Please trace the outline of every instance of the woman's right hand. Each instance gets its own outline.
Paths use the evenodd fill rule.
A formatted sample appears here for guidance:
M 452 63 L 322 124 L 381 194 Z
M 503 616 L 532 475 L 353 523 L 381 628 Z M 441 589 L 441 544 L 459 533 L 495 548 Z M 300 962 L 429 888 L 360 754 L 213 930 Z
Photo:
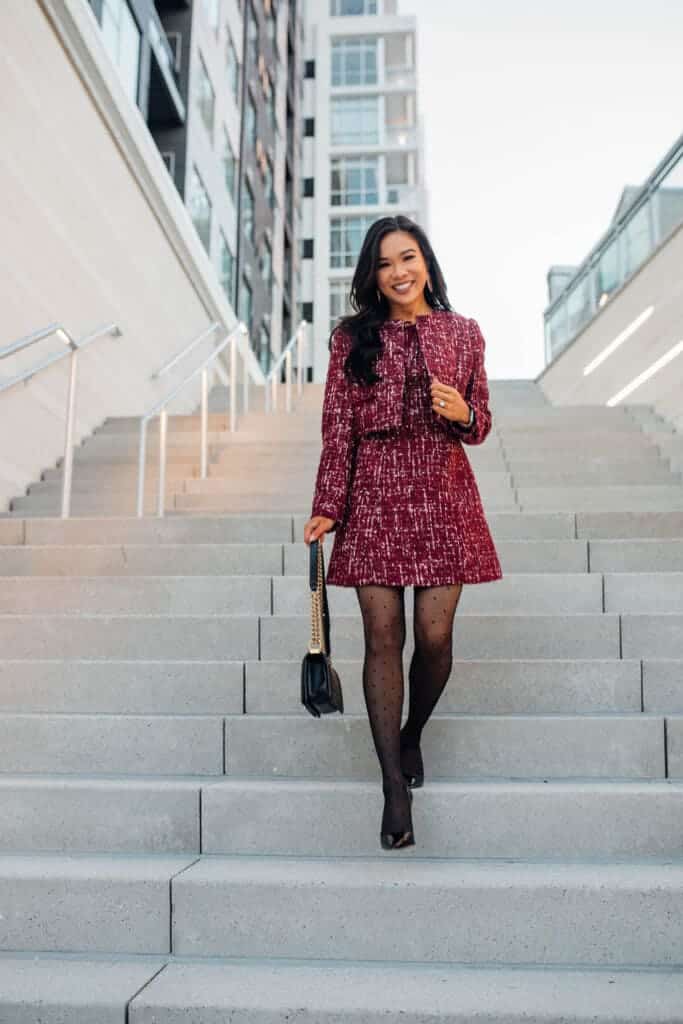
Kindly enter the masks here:
M 310 518 L 304 526 L 304 541 L 308 546 L 313 541 L 318 539 L 331 530 L 334 525 L 335 520 L 328 517 L 318 515 Z

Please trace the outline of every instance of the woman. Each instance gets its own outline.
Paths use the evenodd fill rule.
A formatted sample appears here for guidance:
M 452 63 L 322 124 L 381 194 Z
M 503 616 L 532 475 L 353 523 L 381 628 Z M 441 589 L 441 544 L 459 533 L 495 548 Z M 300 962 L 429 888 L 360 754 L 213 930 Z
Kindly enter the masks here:
M 364 626 L 363 688 L 373 739 L 381 768 L 384 805 L 380 834 L 382 848 L 392 849 L 415 845 L 411 812 L 412 789 L 423 785 L 424 771 L 420 747 L 421 733 L 443 690 L 451 670 L 453 620 L 463 584 L 497 580 L 502 576 L 474 477 L 461 443 L 480 444 L 491 430 L 483 339 L 477 322 L 451 311 L 441 270 L 424 231 L 408 217 L 382 217 L 369 228 L 360 252 L 349 295 L 356 313 L 343 318 L 332 333 L 322 415 L 322 448 L 310 518 L 303 529 L 306 545 L 332 531 L 336 532 L 326 578 L 330 585 L 355 586 Z M 400 729 L 404 694 L 402 654 L 405 640 L 405 586 L 414 586 L 414 651 L 409 670 L 409 714 Z

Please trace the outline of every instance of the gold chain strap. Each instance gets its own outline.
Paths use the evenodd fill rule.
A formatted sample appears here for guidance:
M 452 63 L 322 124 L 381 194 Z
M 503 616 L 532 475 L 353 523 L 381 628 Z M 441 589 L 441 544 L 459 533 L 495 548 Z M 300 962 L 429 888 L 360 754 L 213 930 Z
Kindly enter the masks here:
M 317 568 L 317 585 L 316 590 L 311 592 L 312 601 L 311 608 L 311 640 L 308 653 L 320 653 L 325 651 L 325 645 L 323 625 L 322 595 L 323 583 L 323 551 L 320 541 L 318 545 Z

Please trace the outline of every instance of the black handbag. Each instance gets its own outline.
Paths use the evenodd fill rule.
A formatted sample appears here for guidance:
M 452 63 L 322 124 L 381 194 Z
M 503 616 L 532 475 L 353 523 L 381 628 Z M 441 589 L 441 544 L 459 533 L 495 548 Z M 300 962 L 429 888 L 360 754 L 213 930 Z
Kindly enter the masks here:
M 337 711 L 343 713 L 343 696 L 340 678 L 330 661 L 330 621 L 325 580 L 323 550 L 322 542 L 318 539 L 309 544 L 309 584 L 311 592 L 311 639 L 308 652 L 304 656 L 301 669 L 301 701 L 313 716 L 318 717 L 322 714 Z

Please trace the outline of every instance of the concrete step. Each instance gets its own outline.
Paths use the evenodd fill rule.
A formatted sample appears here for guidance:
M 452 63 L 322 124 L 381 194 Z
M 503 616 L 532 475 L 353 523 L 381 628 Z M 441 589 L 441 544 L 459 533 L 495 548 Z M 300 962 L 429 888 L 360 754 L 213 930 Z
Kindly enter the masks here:
M 86 1024 L 90 1006 L 98 1005 L 98 1024 L 119 1024 L 128 1006 L 129 1024 L 150 1024 L 154 1021 L 192 1019 L 213 1024 L 233 1018 L 248 1024 L 273 1024 L 296 1017 L 301 1024 L 315 1024 L 340 1018 L 339 1014 L 371 1024 L 408 1014 L 414 1022 L 437 1020 L 443 1024 L 469 1024 L 479 1016 L 491 1024 L 504 1024 L 523 1017 L 528 1024 L 612 1024 L 616 1021 L 632 1024 L 673 1024 L 683 996 L 683 981 L 676 969 L 604 969 L 497 967 L 366 962 L 336 964 L 311 961 L 291 964 L 284 961 L 230 960 L 120 959 L 108 957 L 97 960 L 46 954 L 33 958 L 16 954 L 0 955 L 0 1008 L 14 1024 L 33 1024 L 39 1017 L 43 1024 L 59 1024 L 66 1020 Z
M 222 660 L 233 661 L 259 657 L 259 619 L 247 616 L 91 615 L 20 615 L 0 615 L 0 649 L 6 659 L 64 658 L 107 659 L 118 658 L 150 660 Z M 585 642 L 606 651 L 605 657 L 614 657 L 614 645 L 618 637 L 616 618 L 606 635 L 593 623 L 587 624 L 584 632 L 590 635 Z M 307 633 L 301 621 L 297 649 L 302 650 L 302 639 Z
M 683 572 L 655 573 L 623 573 L 604 575 L 604 606 L 606 611 L 640 614 L 666 613 L 683 614 Z
M 0 854 L 0 901 L 3 907 L 3 928 L 0 932 L 0 951 L 25 951 L 148 954 L 165 954 L 170 952 L 171 909 L 169 895 L 171 879 L 190 865 L 197 858 L 180 855 L 122 857 L 114 855 L 73 856 L 53 854 L 20 856 Z
M 146 517 L 73 518 L 65 520 L 60 518 L 27 519 L 12 521 L 0 520 L 0 543 L 26 543 L 30 545 L 66 545 L 73 546 L 111 544 L 207 544 L 292 542 L 292 515 L 280 512 L 274 514 L 232 515 L 205 517 L 176 517 L 172 518 Z M 303 525 L 306 517 L 302 516 L 299 536 L 303 539 Z M 3 530 L 8 537 L 3 541 Z
M 272 502 L 273 509 L 285 507 L 294 510 L 310 507 L 310 499 L 305 491 L 299 490 L 282 493 L 281 489 L 276 488 L 271 492 L 264 489 L 260 491 L 255 490 L 247 494 L 179 494 L 175 496 L 174 507 L 182 512 L 194 509 L 219 512 L 225 510 L 235 511 L 241 508 L 247 510 L 251 507 L 258 508 L 265 502 Z M 481 488 L 480 493 L 484 506 L 492 511 L 514 511 L 517 507 L 512 490 L 490 492 L 485 488 Z
M 62 615 L 206 615 L 231 615 L 243 617 L 271 614 L 271 576 L 253 574 L 233 576 L 95 576 L 89 577 L 37 576 L 4 577 L 0 591 L 0 614 L 38 615 L 58 612 Z
M 37 954 L 0 954 L 0 1018 L 13 1024 L 66 1024 L 87 1024 L 92 1021 L 93 1006 L 97 1008 L 97 1024 L 120 1024 L 125 1018 L 128 1003 L 163 968 L 166 961 L 162 958 L 127 958 L 79 959 L 69 955 Z
M 4 822 L 0 836 L 0 853 L 79 853 L 141 854 L 145 853 L 198 855 L 201 848 L 200 825 L 200 796 L 202 782 L 195 780 L 130 775 L 118 778 L 100 777 L 86 770 L 82 775 L 60 777 L 53 774 L 0 774 L 0 813 Z
M 602 582 L 600 575 L 552 573 L 545 574 L 522 573 L 509 575 L 486 586 L 464 586 L 458 606 L 458 615 L 479 614 L 542 614 L 550 609 L 556 614 L 596 613 L 603 611 Z M 289 576 L 273 577 L 273 615 L 303 615 L 310 607 L 311 601 L 305 576 Z M 328 600 L 331 617 L 360 614 L 360 608 L 354 587 L 329 587 Z
M 240 714 L 268 714 L 279 713 L 309 715 L 300 700 L 301 659 L 286 661 L 189 661 L 4 659 L 0 661 L 0 710 L 20 712 L 114 713 L 123 714 Z M 454 659 L 449 683 L 437 704 L 442 713 L 573 713 L 641 710 L 641 666 L 639 660 L 537 660 L 466 661 Z M 362 685 L 363 659 L 334 659 L 343 682 L 346 713 L 365 713 L 365 701 Z M 670 682 L 654 683 L 650 700 L 659 704 L 645 710 L 677 711 L 673 676 Z M 404 678 L 407 682 L 411 655 L 403 654 Z M 406 682 L 403 708 L 408 711 L 408 687 Z M 659 679 L 650 668 L 648 679 Z
M 382 814 L 382 795 L 376 781 L 229 778 L 217 782 L 208 777 L 194 780 L 143 777 L 105 778 L 89 774 L 72 777 L 0 775 L 0 808 L 3 818 L 0 853 L 153 854 L 219 854 L 328 857 L 373 856 L 377 853 L 376 825 Z M 420 835 L 420 856 L 444 858 L 515 858 L 571 860 L 612 857 L 624 860 L 679 858 L 683 831 L 679 810 L 683 797 L 683 782 L 469 781 L 429 781 L 413 809 L 414 824 Z
M 535 659 L 620 658 L 619 616 L 601 613 L 568 615 L 456 615 L 454 625 L 454 650 L 461 659 Z M 305 616 L 274 615 L 262 619 L 260 625 L 260 657 L 264 660 L 280 660 L 301 657 L 301 638 L 310 634 L 310 612 Z M 363 646 L 362 622 L 359 615 L 341 616 L 333 616 L 332 651 L 336 658 L 355 658 L 362 656 Z M 412 651 L 412 617 L 406 608 L 406 651 Z M 635 658 L 652 655 L 624 652 L 623 657 Z M 0 618 L 0 638 L 2 634 L 2 618 Z M 635 640 L 631 650 L 639 646 Z M 662 656 L 683 657 L 674 654 Z
M 242 714 L 244 703 L 244 661 L 174 661 L 59 659 L 8 660 L 3 658 L 0 662 L 0 711 L 135 714 Z M 599 670 L 600 677 L 605 672 L 608 678 L 603 690 L 613 686 L 624 691 L 623 700 L 614 706 L 635 711 L 635 704 L 627 705 L 627 689 L 633 699 L 634 668 L 640 666 L 633 661 L 630 676 L 625 670 L 623 688 L 621 682 L 620 662 Z M 298 707 L 306 713 L 297 692 Z M 285 679 L 295 680 L 291 670 Z M 578 679 L 583 678 L 582 670 L 578 668 Z M 588 678 L 592 681 L 591 673 L 587 668 Z M 295 667 L 300 673 L 300 662 Z M 618 679 L 612 680 L 615 671 Z
M 116 433 L 136 433 L 140 431 L 140 417 L 109 417 L 93 432 L 94 436 Z M 167 428 L 169 435 L 176 432 L 187 432 L 198 433 L 201 423 L 201 415 L 169 414 L 167 418 Z M 213 431 L 223 431 L 229 429 L 229 416 L 225 413 L 208 413 L 208 428 Z M 158 433 L 160 421 L 158 417 L 148 423 L 148 434 Z
M 219 716 L 54 714 L 0 713 L 0 772 L 99 773 L 165 775 L 247 775 L 262 777 L 374 778 L 379 770 L 366 715 L 344 715 L 343 721 L 323 721 L 312 734 L 311 721 L 301 716 L 232 716 L 225 719 L 225 755 L 223 751 L 223 721 Z M 662 778 L 665 774 L 664 722 L 661 716 L 640 714 L 582 715 L 453 716 L 433 715 L 428 736 L 423 737 L 422 751 L 431 778 L 489 777 L 498 778 Z
M 653 660 L 647 659 L 642 662 L 642 676 L 643 710 L 650 712 L 663 712 L 669 714 L 683 714 L 683 660 L 669 659 L 659 659 Z
M 604 511 L 621 511 L 626 504 L 633 511 L 660 511 L 683 510 L 683 486 L 654 484 L 634 486 L 619 485 L 560 487 L 518 487 L 515 493 L 522 510 L 537 511 L 560 511 L 568 509 L 577 512 Z
M 582 538 L 599 539 L 644 538 L 683 538 L 683 511 L 640 511 L 582 512 L 576 515 L 576 536 Z
M 503 1024 L 523 1019 L 530 1024 L 611 1024 L 616 1021 L 669 1024 L 675 1021 L 683 987 L 681 976 L 674 971 L 581 970 L 577 969 L 461 966 L 406 963 L 382 963 L 376 961 L 328 965 L 312 961 L 291 966 L 280 962 L 243 961 L 215 963 L 172 963 L 132 1000 L 130 1024 L 150 1024 L 170 1013 L 193 1014 L 207 1024 L 215 1024 L 233 1017 L 250 1024 L 271 1024 L 296 1018 L 302 1024 L 352 1019 L 371 1024 L 404 1017 L 416 1023 L 439 1020 L 440 1024 L 470 1024 L 478 1018 L 491 1024 Z
M 638 657 L 648 659 L 654 658 L 675 659 L 683 659 L 683 615 L 672 614 L 625 614 L 621 616 L 622 656 L 628 658 Z
M 585 450 L 590 452 L 591 456 L 606 456 L 623 454 L 625 446 L 636 455 L 665 454 L 654 440 L 642 433 L 614 432 L 610 433 L 591 431 L 580 434 L 570 431 L 565 434 L 549 431 L 541 430 L 524 433 L 516 432 L 507 432 L 500 437 L 500 443 L 506 458 L 524 457 L 526 453 L 534 453 L 534 457 L 541 454 L 547 455 L 554 452 L 560 458 L 576 456 L 577 451 Z
M 591 540 L 589 544 L 591 572 L 653 572 L 662 573 L 683 571 L 683 538 L 663 540 L 656 539 L 634 540 Z
M 418 857 L 337 860 L 211 857 L 201 859 L 173 880 L 173 948 L 179 956 L 272 956 L 319 957 L 323 947 L 326 958 L 357 961 L 366 958 L 425 962 L 563 964 L 680 966 L 683 943 L 683 863 L 639 864 L 488 862 L 417 859 Z M 428 935 L 415 921 L 429 921 Z
M 420 856 L 442 858 L 598 859 L 613 858 L 625 859 L 672 858 L 680 860 L 683 830 L 679 809 L 683 800 L 683 782 L 468 781 L 460 782 L 430 780 L 413 803 L 412 812 Z M 382 814 L 382 794 L 376 782 L 236 778 L 206 782 L 202 788 L 202 851 L 207 854 L 331 857 L 372 856 L 377 846 L 376 828 Z
M 584 471 L 577 469 L 567 469 L 556 463 L 554 469 L 545 468 L 534 471 L 516 468 L 512 469 L 512 481 L 514 486 L 519 488 L 554 487 L 599 487 L 628 484 L 638 485 L 682 483 L 680 474 L 674 474 L 666 465 L 654 464 L 648 466 L 636 465 L 613 466 L 606 469 L 589 469 Z
M 222 775 L 224 770 L 223 739 L 223 721 L 221 717 L 182 714 L 145 716 L 108 714 L 90 715 L 2 713 L 0 717 L 0 772 L 107 773 L 145 775 Z
M 277 575 L 282 573 L 283 547 L 282 543 L 222 544 L 151 544 L 32 546 L 28 545 L 0 546 L 0 576 L 139 576 L 198 576 Z M 301 545 L 285 545 L 297 549 L 299 570 L 302 563 L 301 549 L 307 551 L 302 541 Z
M 433 715 L 421 743 L 426 772 L 432 778 L 663 778 L 665 774 L 664 722 L 661 715 L 632 714 L 582 715 Z M 307 720 L 301 716 L 237 716 L 226 719 L 226 775 L 272 777 L 373 779 L 378 777 L 378 764 L 366 715 L 344 715 L 342 720 Z

